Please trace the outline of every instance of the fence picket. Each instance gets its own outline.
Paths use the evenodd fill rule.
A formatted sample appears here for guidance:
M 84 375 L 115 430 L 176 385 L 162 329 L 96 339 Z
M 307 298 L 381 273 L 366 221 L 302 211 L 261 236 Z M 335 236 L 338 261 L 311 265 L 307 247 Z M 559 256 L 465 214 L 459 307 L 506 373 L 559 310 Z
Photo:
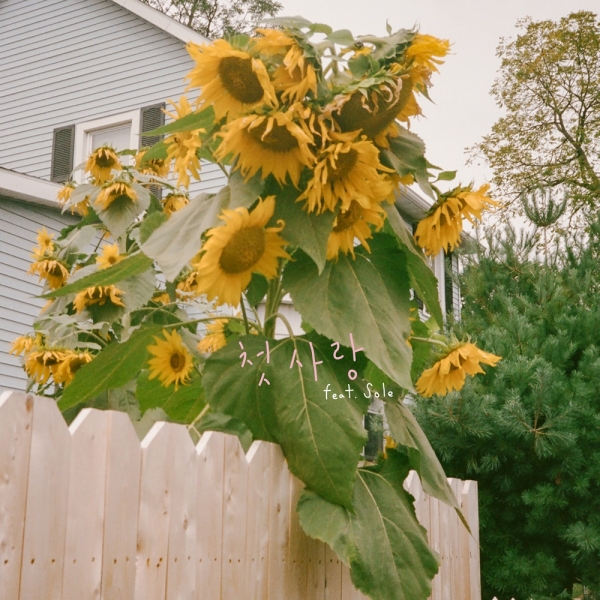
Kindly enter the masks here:
M 102 570 L 103 540 L 103 528 L 105 513 L 105 493 L 109 414 L 98 410 L 83 409 L 69 428 L 71 435 L 71 456 L 68 511 L 63 580 L 63 598 L 71 600 L 89 600 L 100 597 Z
M 325 591 L 324 596 L 325 600 L 342 600 L 342 563 L 339 558 L 327 544 L 325 547 Z
M 121 412 L 110 411 L 107 447 L 105 513 L 103 543 L 102 578 L 102 600 L 131 600 L 134 596 L 135 582 L 141 465 L 141 446 L 128 415 Z
M 442 504 L 436 497 L 430 497 L 429 504 L 429 516 L 430 524 L 429 535 L 428 537 L 430 546 L 438 555 L 441 559 L 440 534 L 440 505 Z M 442 600 L 442 576 L 441 567 L 437 574 L 432 581 L 432 591 L 431 600 Z
M 469 554 L 469 559 L 467 565 L 469 572 L 469 589 L 470 593 L 469 600 L 481 600 L 480 564 L 479 543 L 479 527 L 477 482 L 473 481 L 464 482 L 461 498 L 461 507 L 472 533 L 468 540 Z
M 34 401 L 28 487 L 25 514 L 25 523 L 21 572 L 20 600 L 45 600 L 49 598 L 61 598 L 68 500 L 71 437 L 65 422 L 53 399 L 37 397 Z
M 23 537 L 31 440 L 34 401 L 33 397 L 21 392 L 14 393 L 4 392 L 0 397 L 0 598 L 18 598 L 23 545 Z
M 293 475 L 290 480 L 290 503 L 287 509 L 289 513 L 290 517 L 288 545 L 286 557 L 286 590 L 287 594 L 286 599 L 295 600 L 305 600 L 308 581 L 308 539 L 300 526 L 298 514 L 296 510 L 296 506 L 304 488 L 304 484 Z

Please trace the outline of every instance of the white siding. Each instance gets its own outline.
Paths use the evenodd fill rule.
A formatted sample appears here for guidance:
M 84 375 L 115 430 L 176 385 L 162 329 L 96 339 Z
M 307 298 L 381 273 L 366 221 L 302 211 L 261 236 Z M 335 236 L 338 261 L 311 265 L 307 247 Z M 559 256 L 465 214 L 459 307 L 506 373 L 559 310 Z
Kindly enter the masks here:
M 50 177 L 52 134 L 55 128 L 111 116 L 180 97 L 186 86 L 184 78 L 193 64 L 182 42 L 109 0 L 0 0 L 0 166 L 45 179 Z M 203 181 L 192 190 L 217 191 L 223 184 L 223 178 L 219 170 L 212 166 L 203 170 Z
M 27 203 L 23 203 L 0 197 L 0 388 L 25 389 L 26 377 L 19 358 L 8 354 L 10 346 L 15 338 L 31 331 L 34 320 L 46 302 L 36 296 L 42 293 L 42 288 L 37 282 L 37 277 L 25 274 L 31 262 L 31 252 L 36 243 L 37 231 L 44 226 L 50 232 L 58 232 L 64 227 L 76 221 L 68 215 L 62 215 L 56 210 Z

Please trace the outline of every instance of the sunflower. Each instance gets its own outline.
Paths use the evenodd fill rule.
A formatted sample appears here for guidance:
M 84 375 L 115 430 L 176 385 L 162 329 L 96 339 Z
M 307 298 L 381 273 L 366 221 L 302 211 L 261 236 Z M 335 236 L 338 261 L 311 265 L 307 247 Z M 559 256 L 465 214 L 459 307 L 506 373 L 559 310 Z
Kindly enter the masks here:
M 170 215 L 175 212 L 179 210 L 185 206 L 189 203 L 189 199 L 187 195 L 178 193 L 169 193 L 163 203 L 163 211 L 166 215 Z
M 36 346 L 39 341 L 35 338 L 28 335 L 17 337 L 12 343 L 9 353 L 17 356 L 22 355 L 26 355 L 30 353 Z
M 74 182 L 67 182 L 59 191 L 57 195 L 58 201 L 64 206 L 70 199 L 76 187 Z M 70 207 L 71 215 L 76 213 L 84 217 L 89 213 L 89 198 L 87 195 L 82 201 Z
M 227 341 L 225 332 L 228 321 L 228 319 L 223 318 L 221 319 L 215 319 L 213 322 L 206 325 L 207 333 L 198 344 L 197 349 L 204 353 L 215 352 L 226 345 Z
M 28 270 L 28 274 L 37 274 L 40 282 L 44 278 L 48 283 L 48 285 L 51 290 L 55 290 L 63 286 L 68 278 L 69 272 L 66 266 L 59 260 L 51 258 L 44 258 L 39 256 L 37 260 L 32 263 Z
M 377 202 L 366 208 L 358 202 L 353 200 L 347 210 L 341 210 L 335 219 L 333 229 L 329 236 L 327 248 L 327 260 L 337 259 L 339 252 L 346 254 L 351 253 L 354 258 L 354 241 L 356 237 L 369 252 L 370 249 L 366 240 L 372 237 L 370 225 L 374 225 L 377 230 L 381 229 L 384 223 L 386 213 Z
M 424 371 L 416 383 L 416 389 L 421 395 L 429 397 L 435 394 L 443 395 L 452 390 L 462 389 L 467 375 L 473 376 L 478 373 L 485 373 L 479 364 L 495 366 L 501 357 L 480 350 L 471 342 L 461 344 L 453 349 L 443 358 L 439 360 L 430 368 Z
M 443 64 L 442 58 L 446 56 L 450 48 L 450 44 L 448 40 L 442 40 L 427 34 L 416 34 L 406 52 L 406 58 L 412 61 L 413 67 L 422 67 L 433 72 L 438 72 L 437 66 Z
M 226 116 L 233 118 L 264 105 L 273 107 L 277 106 L 277 99 L 265 65 L 259 60 L 242 51 L 236 50 L 225 40 L 219 39 L 209 45 L 197 46 L 189 43 L 187 47 L 196 64 L 187 77 L 190 81 L 190 87 L 202 88 L 197 103 L 207 106 L 213 106 L 217 121 Z
M 45 227 L 40 230 L 38 230 L 36 238 L 40 252 L 40 255 L 46 254 L 52 254 L 54 250 L 53 234 L 48 233 Z
M 176 290 L 177 298 L 183 300 L 189 300 L 198 296 L 202 293 L 199 289 L 198 285 L 199 275 L 197 270 L 194 269 L 188 273 L 186 277 L 177 283 Z M 195 266 L 194 260 L 191 266 Z
M 39 384 L 45 384 L 66 356 L 66 351 L 58 349 L 39 349 L 29 353 L 25 361 L 24 368 L 28 376 Z
M 96 262 L 100 269 L 105 269 L 117 264 L 123 260 L 125 256 L 119 254 L 119 245 L 116 243 L 111 245 L 105 245 L 103 246 L 101 255 L 96 257 Z
M 341 210 L 347 210 L 354 200 L 366 208 L 370 208 L 372 204 L 388 198 L 393 192 L 393 182 L 381 173 L 390 171 L 379 162 L 379 151 L 373 143 L 365 138 L 355 141 L 357 134 L 354 132 L 345 134 L 332 134 L 334 141 L 323 149 L 317 159 L 312 178 L 309 182 L 305 191 L 297 200 L 306 200 L 308 212 L 328 210 L 334 211 L 341 201 Z
M 73 304 L 77 312 L 81 312 L 88 306 L 99 304 L 100 306 L 104 305 L 107 301 L 116 306 L 125 306 L 120 296 L 124 293 L 113 285 L 109 285 L 107 286 L 94 286 L 86 289 L 78 293 L 75 297 Z
M 53 379 L 56 384 L 61 384 L 68 385 L 74 378 L 77 371 L 84 365 L 92 361 L 92 355 L 87 352 L 68 351 L 63 357 L 62 361 L 52 368 Z
M 153 175 L 164 178 L 169 174 L 170 168 L 170 161 L 163 159 L 151 159 L 144 162 L 144 156 L 149 148 L 144 148 L 138 152 L 135 157 L 135 167 L 138 172 L 145 175 Z
M 275 209 L 275 196 L 270 196 L 260 202 L 250 214 L 246 208 L 238 208 L 234 210 L 223 210 L 221 218 L 226 224 L 210 229 L 207 233 L 208 240 L 204 244 L 203 253 L 197 266 L 198 280 L 198 291 L 207 295 L 209 302 L 217 298 L 217 305 L 226 303 L 236 307 L 239 303 L 241 295 L 250 283 L 252 273 L 259 273 L 270 279 L 278 275 L 278 258 L 290 258 L 284 248 L 287 242 L 278 235 L 285 225 L 281 220 L 276 228 L 265 228 Z
M 97 197 L 95 203 L 100 209 L 105 210 L 112 204 L 117 201 L 119 202 L 137 202 L 138 198 L 137 192 L 128 183 L 121 181 L 117 181 L 102 188 Z
M 284 55 L 282 63 L 273 74 L 273 83 L 275 90 L 282 93 L 282 100 L 291 102 L 303 100 L 310 90 L 315 96 L 317 92 L 317 78 L 315 69 L 305 58 L 303 49 L 299 46 L 295 39 L 278 30 L 268 29 L 256 29 L 264 37 L 254 38 L 254 49 L 268 56 Z
M 473 223 L 475 218 L 480 219 L 482 215 L 482 210 L 500 205 L 486 194 L 490 186 L 486 184 L 476 191 L 471 190 L 471 186 L 465 188 L 459 187 L 441 198 L 430 210 L 427 216 L 418 224 L 415 234 L 415 238 L 419 246 L 423 248 L 426 254 L 431 256 L 437 254 L 442 250 L 452 250 L 458 245 L 463 227 L 463 216 Z
M 151 300 L 151 301 L 156 303 L 159 304 L 168 304 L 171 302 L 170 297 L 168 292 L 164 290 L 157 290 Z
M 167 330 L 163 330 L 164 339 L 153 337 L 157 345 L 151 345 L 146 349 L 155 357 L 148 361 L 150 369 L 150 379 L 158 378 L 162 385 L 166 387 L 174 383 L 176 390 L 180 384 L 186 384 L 191 372 L 193 368 L 193 362 L 192 355 L 184 344 L 180 335 L 175 330 L 170 334 Z
M 247 180 L 261 169 L 261 177 L 265 180 L 270 173 L 283 185 L 288 174 L 296 188 L 303 166 L 312 166 L 314 157 L 309 148 L 312 138 L 301 126 L 294 122 L 292 112 L 277 112 L 269 116 L 249 115 L 236 120 L 225 126 L 220 134 L 223 139 L 214 157 L 221 161 L 230 154 L 237 158 L 234 169 L 239 169 Z
M 96 184 L 101 185 L 111 179 L 112 170 L 121 171 L 123 168 L 118 156 L 113 148 L 109 146 L 102 146 L 91 153 L 85 165 L 85 172 L 89 172 L 94 179 Z
M 198 181 L 200 178 L 200 161 L 197 155 L 197 150 L 201 148 L 202 144 L 200 134 L 205 133 L 205 129 L 197 129 L 181 132 L 177 132 L 167 137 L 164 141 L 167 147 L 168 165 L 171 160 L 175 160 L 174 169 L 178 176 L 178 185 L 189 187 L 190 181 L 190 171 Z M 166 114 L 170 116 L 175 120 L 180 119 L 192 113 L 192 108 L 185 96 L 181 96 L 178 106 L 174 101 L 169 100 L 176 112 L 175 113 L 166 111 Z

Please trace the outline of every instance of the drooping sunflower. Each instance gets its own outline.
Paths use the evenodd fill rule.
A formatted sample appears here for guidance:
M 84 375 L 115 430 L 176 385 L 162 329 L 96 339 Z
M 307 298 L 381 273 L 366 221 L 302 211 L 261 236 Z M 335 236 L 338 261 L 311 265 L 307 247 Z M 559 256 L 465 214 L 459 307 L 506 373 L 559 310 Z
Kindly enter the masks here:
M 352 201 L 347 210 L 341 210 L 335 219 L 333 229 L 329 236 L 327 248 L 327 260 L 337 259 L 339 253 L 350 254 L 354 257 L 354 241 L 356 237 L 366 249 L 370 250 L 367 240 L 372 237 L 371 224 L 378 230 L 383 226 L 386 214 L 379 204 L 374 202 L 370 207 L 366 208 L 356 201 Z
M 56 366 L 52 368 L 53 379 L 56 384 L 61 384 L 68 385 L 74 378 L 77 371 L 84 365 L 92 361 L 93 357 L 89 352 L 65 351 L 63 358 Z
M 178 176 L 178 186 L 189 187 L 190 181 L 190 172 L 198 181 L 200 178 L 200 172 L 201 164 L 196 152 L 202 147 L 201 133 L 205 133 L 205 129 L 199 129 L 177 132 L 167 137 L 164 141 L 167 147 L 168 165 L 174 159 L 174 170 Z M 167 111 L 165 112 L 175 120 L 180 119 L 192 113 L 192 108 L 185 96 L 181 96 L 179 105 L 173 101 L 169 100 L 175 110 L 175 113 Z
M 437 394 L 443 395 L 452 390 L 460 390 L 463 386 L 467 375 L 473 376 L 478 373 L 484 373 L 481 364 L 496 366 L 501 357 L 482 351 L 473 344 L 469 342 L 461 344 L 450 351 L 446 356 L 439 360 L 430 368 L 424 371 L 417 381 L 415 387 L 420 394 L 427 397 Z
M 39 278 L 39 281 L 46 280 L 50 289 L 55 290 L 63 286 L 68 278 L 69 276 L 69 271 L 63 263 L 57 259 L 53 258 L 45 258 L 42 256 L 33 262 L 29 268 L 28 274 L 37 274 Z
M 144 162 L 144 156 L 149 148 L 143 148 L 135 155 L 135 167 L 138 172 L 145 175 L 153 175 L 164 178 L 169 174 L 170 168 L 170 163 L 168 160 L 160 159 L 151 159 Z
M 96 262 L 100 269 L 105 269 L 117 264 L 122 261 L 125 257 L 124 255 L 120 255 L 119 250 L 119 245 L 116 243 L 109 245 L 103 245 L 102 251 L 100 255 L 96 257 Z
M 109 206 L 115 202 L 137 202 L 138 198 L 137 192 L 133 189 L 129 183 L 122 181 L 117 181 L 102 188 L 95 201 L 95 205 L 102 210 L 106 210 Z
M 354 200 L 365 208 L 370 208 L 374 202 L 379 202 L 387 198 L 392 194 L 394 187 L 391 179 L 384 176 L 383 172 L 392 172 L 379 162 L 379 151 L 373 143 L 365 138 L 357 139 L 356 132 L 343 134 L 332 134 L 334 141 L 323 148 L 317 158 L 312 177 L 303 193 L 297 200 L 306 200 L 306 207 L 309 212 L 315 211 L 320 213 L 325 210 L 334 211 L 340 202 L 342 210 L 347 210 Z
M 73 304 L 77 312 L 81 312 L 88 306 L 97 304 L 101 306 L 108 302 L 116 306 L 125 306 L 121 298 L 124 293 L 113 285 L 109 285 L 107 286 L 96 286 L 88 288 L 78 293 L 75 297 Z
M 54 373 L 59 365 L 64 359 L 66 355 L 65 351 L 61 349 L 40 349 L 32 351 L 28 354 L 25 360 L 24 369 L 29 377 L 39 384 L 45 384 Z
M 54 250 L 53 234 L 48 233 L 45 227 L 37 232 L 36 241 L 38 242 L 39 254 L 41 255 L 48 254 L 52 254 Z
M 261 169 L 261 179 L 266 179 L 270 173 L 283 185 L 288 175 L 293 183 L 297 187 L 302 169 L 306 166 L 312 166 L 315 159 L 308 145 L 313 141 L 311 137 L 300 125 L 295 122 L 293 112 L 276 112 L 269 116 L 259 115 L 249 115 L 233 121 L 224 127 L 220 135 L 223 139 L 215 154 L 216 160 L 224 160 L 230 153 L 236 160 L 234 168 L 240 170 L 247 180 Z
M 442 40 L 431 35 L 418 33 L 416 34 L 406 52 L 406 58 L 412 61 L 413 66 L 423 67 L 429 71 L 438 72 L 438 65 L 444 64 L 442 58 L 446 56 L 450 48 L 450 42 L 447 40 Z
M 294 38 L 281 31 L 272 29 L 256 29 L 257 33 L 263 34 L 261 38 L 253 38 L 253 48 L 259 52 L 269 56 L 283 55 L 282 64 L 276 68 L 273 74 L 273 84 L 276 91 L 282 93 L 282 99 L 289 102 L 302 101 L 310 91 L 316 95 L 317 91 L 317 76 L 314 67 L 305 58 L 303 50 Z
M 187 195 L 178 193 L 169 193 L 166 197 L 163 203 L 163 211 L 166 215 L 170 215 L 175 212 L 179 210 L 185 206 L 189 203 L 189 199 Z
M 22 355 L 26 355 L 30 353 L 38 344 L 39 340 L 35 337 L 27 335 L 17 337 L 12 343 L 9 353 L 17 356 Z
M 180 384 L 185 384 L 189 380 L 193 365 L 192 355 L 184 344 L 182 339 L 177 331 L 173 331 L 163 330 L 163 335 L 165 339 L 154 337 L 156 344 L 148 346 L 147 350 L 155 357 L 147 361 L 150 368 L 150 379 L 158 378 L 162 385 L 167 387 L 174 383 L 176 390 Z
M 96 184 L 101 185 L 105 183 L 112 178 L 112 170 L 121 171 L 123 168 L 118 156 L 113 148 L 109 146 L 102 146 L 91 153 L 86 162 L 85 167 L 85 172 L 89 172 Z
M 198 292 L 206 294 L 209 301 L 216 299 L 218 306 L 225 303 L 236 307 L 239 303 L 241 295 L 250 283 L 252 273 L 260 273 L 268 279 L 278 276 L 278 258 L 290 258 L 284 248 L 286 241 L 278 235 L 285 225 L 280 220 L 277 227 L 265 228 L 275 210 L 275 199 L 273 195 L 260 202 L 250 214 L 246 208 L 223 211 L 221 217 L 225 224 L 211 229 L 207 233 L 208 238 L 203 247 L 203 253 L 196 267 L 198 275 Z
M 207 333 L 197 345 L 198 350 L 204 353 L 215 352 L 226 345 L 227 341 L 225 333 L 226 326 L 228 322 L 228 319 L 222 318 L 214 321 L 206 325 Z
M 254 58 L 246 52 L 234 49 L 227 41 L 220 39 L 210 44 L 199 46 L 189 43 L 187 49 L 196 64 L 187 77 L 190 81 L 190 87 L 200 87 L 201 91 L 197 101 L 204 106 L 213 106 L 217 121 L 226 116 L 234 118 L 263 105 L 277 107 L 277 98 L 265 66 L 259 59 Z
M 57 194 L 58 201 L 64 206 L 70 199 L 76 187 L 74 182 L 67 182 L 59 191 Z M 89 213 L 89 197 L 86 196 L 82 201 L 70 207 L 71 215 L 76 213 L 84 217 Z
M 463 216 L 472 222 L 475 218 L 480 219 L 485 209 L 500 205 L 486 194 L 490 186 L 486 184 L 476 191 L 472 190 L 471 185 L 466 188 L 459 187 L 442 197 L 430 210 L 427 216 L 419 222 L 415 234 L 415 239 L 420 247 L 424 249 L 426 254 L 431 256 L 437 254 L 442 250 L 452 250 L 458 245 L 463 227 Z

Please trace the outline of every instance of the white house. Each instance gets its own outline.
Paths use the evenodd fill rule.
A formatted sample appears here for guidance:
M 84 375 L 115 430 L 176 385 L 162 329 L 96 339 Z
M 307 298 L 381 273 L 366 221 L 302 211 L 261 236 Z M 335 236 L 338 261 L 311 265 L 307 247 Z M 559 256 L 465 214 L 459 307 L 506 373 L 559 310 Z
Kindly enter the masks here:
M 162 109 L 167 98 L 178 99 L 185 90 L 184 78 L 193 64 L 185 48 L 186 42 L 206 43 L 205 37 L 137 0 L 0 0 L 0 388 L 24 389 L 26 380 L 18 359 L 8 354 L 11 342 L 17 337 L 29 331 L 44 302 L 35 296 L 42 292 L 35 279 L 26 275 L 37 230 L 43 227 L 56 233 L 75 218 L 61 212 L 55 198 L 61 184 L 92 149 L 105 143 L 111 143 L 119 149 L 140 147 L 155 142 L 151 138 L 143 139 L 143 132 L 152 130 L 164 121 Z M 397 202 L 399 210 L 409 224 L 418 221 L 428 208 L 428 202 L 408 189 Z M 215 165 L 206 165 L 202 172 L 202 181 L 191 190 L 214 192 L 224 185 L 224 176 Z M 439 280 L 442 309 L 448 309 L 457 304 L 457 297 L 445 283 L 443 256 L 438 256 L 433 267 Z

